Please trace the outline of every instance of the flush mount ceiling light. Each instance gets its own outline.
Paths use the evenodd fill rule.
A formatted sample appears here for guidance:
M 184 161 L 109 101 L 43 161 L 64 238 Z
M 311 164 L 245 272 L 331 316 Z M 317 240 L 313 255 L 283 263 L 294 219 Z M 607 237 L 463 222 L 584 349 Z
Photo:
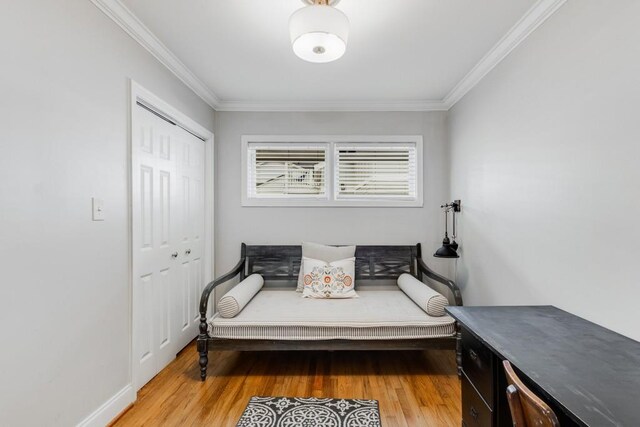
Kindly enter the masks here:
M 334 7 L 340 0 L 302 0 L 307 6 L 294 12 L 290 18 L 289 24 L 292 46 L 296 55 L 306 61 L 317 63 L 324 63 L 334 61 L 342 57 L 346 50 L 349 28 L 349 21 L 346 15 Z

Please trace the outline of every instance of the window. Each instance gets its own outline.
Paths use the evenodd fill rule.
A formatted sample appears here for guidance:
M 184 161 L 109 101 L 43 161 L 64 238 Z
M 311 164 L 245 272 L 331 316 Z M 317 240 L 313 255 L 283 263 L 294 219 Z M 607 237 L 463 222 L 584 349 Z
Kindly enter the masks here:
M 416 144 L 386 144 L 377 146 L 365 144 L 336 144 L 335 148 L 336 168 L 336 199 L 397 199 L 414 200 L 416 196 Z
M 422 206 L 422 136 L 242 136 L 242 177 L 243 187 L 242 202 L 244 206 Z
M 274 146 L 251 146 L 249 148 L 248 186 L 249 198 L 292 198 L 323 197 L 327 194 L 325 177 L 326 147 L 308 147 L 288 145 Z

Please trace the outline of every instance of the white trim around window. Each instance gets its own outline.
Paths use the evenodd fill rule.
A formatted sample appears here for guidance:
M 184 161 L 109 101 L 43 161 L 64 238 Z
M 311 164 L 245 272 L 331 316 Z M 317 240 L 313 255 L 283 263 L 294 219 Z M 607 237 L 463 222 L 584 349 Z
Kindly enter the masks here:
M 419 135 L 347 135 L 243 135 L 241 147 L 241 190 L 243 206 L 337 207 L 423 207 L 423 138 Z M 377 179 L 368 181 L 366 186 L 358 185 L 358 177 L 373 169 Z M 354 171 L 354 165 L 364 164 L 368 166 Z M 289 163 L 286 159 L 296 159 Z

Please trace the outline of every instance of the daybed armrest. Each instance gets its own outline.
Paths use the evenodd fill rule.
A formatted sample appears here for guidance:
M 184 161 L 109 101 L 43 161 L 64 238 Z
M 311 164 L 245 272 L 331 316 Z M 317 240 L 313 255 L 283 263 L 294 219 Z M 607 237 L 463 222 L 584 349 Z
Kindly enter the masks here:
M 424 262 L 421 257 L 417 257 L 418 277 L 422 281 L 422 274 L 426 275 L 429 278 L 444 285 L 451 290 L 455 301 L 455 306 L 462 306 L 463 304 L 461 293 L 458 287 L 455 282 L 435 272 L 428 267 Z
M 197 340 L 197 350 L 199 354 L 200 377 L 203 382 L 206 377 L 206 368 L 208 361 L 208 336 L 207 313 L 207 307 L 211 292 L 219 285 L 226 282 L 241 273 L 241 279 L 243 279 L 246 261 L 246 245 L 242 242 L 241 249 L 241 258 L 237 265 L 228 273 L 208 284 L 204 289 L 201 296 L 200 305 L 200 315 L 199 334 Z
M 236 266 L 231 271 L 215 280 L 207 285 L 203 290 L 200 302 L 200 310 L 201 322 L 204 318 L 206 323 L 207 307 L 211 292 L 218 286 L 228 281 L 244 271 L 246 258 L 243 256 Z

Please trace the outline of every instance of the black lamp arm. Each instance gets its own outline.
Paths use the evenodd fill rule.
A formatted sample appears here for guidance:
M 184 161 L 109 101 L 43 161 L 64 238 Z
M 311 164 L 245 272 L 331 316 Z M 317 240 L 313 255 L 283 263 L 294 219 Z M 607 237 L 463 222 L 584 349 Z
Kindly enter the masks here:
M 446 210 L 451 210 L 454 212 L 460 212 L 461 210 L 461 201 L 457 199 L 450 203 L 446 203 L 446 204 L 439 206 L 442 208 L 446 208 Z

